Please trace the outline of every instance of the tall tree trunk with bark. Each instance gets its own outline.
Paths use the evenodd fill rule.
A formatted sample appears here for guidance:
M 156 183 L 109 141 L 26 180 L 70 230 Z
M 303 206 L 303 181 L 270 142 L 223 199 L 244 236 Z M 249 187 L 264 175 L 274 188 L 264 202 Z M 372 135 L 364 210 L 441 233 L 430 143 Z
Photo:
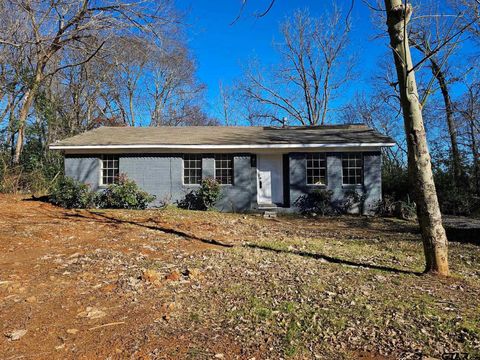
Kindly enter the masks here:
M 402 0 L 385 0 L 388 30 L 399 83 L 401 99 L 408 150 L 408 161 L 409 179 L 414 191 L 413 195 L 417 206 L 417 214 L 423 241 L 426 264 L 425 272 L 429 272 L 445 276 L 449 274 L 448 257 L 448 243 L 442 223 L 442 219 L 432 172 L 431 163 L 416 82 L 411 56 L 406 27 L 410 18 L 412 10 L 411 5 L 404 5 Z
M 30 109 L 32 105 L 35 94 L 35 89 L 30 89 L 25 92 L 24 101 L 22 105 L 19 113 L 18 124 L 18 131 L 17 138 L 13 160 L 13 165 L 18 165 L 20 162 L 20 158 L 23 150 L 26 122 Z
M 462 167 L 462 163 L 457 138 L 457 130 L 454 118 L 454 114 L 453 105 L 449 93 L 448 85 L 444 74 L 441 68 L 433 58 L 430 58 L 430 62 L 432 67 L 432 72 L 439 84 L 444 101 L 447 123 L 451 146 L 455 186 L 457 187 L 464 186 L 464 179 Z
M 18 121 L 18 132 L 17 139 L 13 161 L 13 165 L 19 165 L 21 156 L 23 150 L 26 122 L 37 91 L 40 85 L 42 78 L 42 66 L 38 66 L 33 79 L 29 87 L 26 91 L 24 97 L 24 101 L 20 109 Z
M 15 107 L 16 106 L 11 106 L 9 111 L 9 123 L 8 128 L 10 133 L 10 137 L 8 143 L 10 146 L 10 153 L 11 157 L 10 161 L 10 165 L 13 165 L 13 161 L 15 153 L 15 137 L 17 130 L 16 132 L 15 115 Z M 14 100 L 12 98 L 12 105 L 13 105 Z
M 471 142 L 471 146 L 470 144 L 473 160 L 473 164 L 474 184 L 474 188 L 477 195 L 480 195 L 480 155 L 477 144 L 475 131 L 475 127 L 473 119 L 469 122 L 469 134 Z

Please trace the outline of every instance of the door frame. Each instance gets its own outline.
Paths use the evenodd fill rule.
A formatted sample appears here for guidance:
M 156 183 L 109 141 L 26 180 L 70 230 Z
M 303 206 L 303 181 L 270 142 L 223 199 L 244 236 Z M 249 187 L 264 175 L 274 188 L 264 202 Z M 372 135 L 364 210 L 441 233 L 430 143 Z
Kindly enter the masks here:
M 287 153 L 282 155 L 283 166 L 282 170 L 283 170 L 283 206 L 288 208 L 291 206 L 290 193 L 290 154 Z
M 283 154 L 279 153 L 261 153 L 256 155 L 256 175 L 257 197 L 257 204 L 261 205 L 264 204 L 271 204 L 284 205 L 285 201 L 285 196 L 284 165 L 284 159 Z M 273 166 L 269 169 L 262 171 L 266 171 L 270 170 L 270 182 L 271 186 L 270 195 L 270 202 L 260 201 L 260 173 L 262 170 L 262 157 L 265 165 L 265 160 L 269 157 L 270 157 L 276 160 L 272 162 Z

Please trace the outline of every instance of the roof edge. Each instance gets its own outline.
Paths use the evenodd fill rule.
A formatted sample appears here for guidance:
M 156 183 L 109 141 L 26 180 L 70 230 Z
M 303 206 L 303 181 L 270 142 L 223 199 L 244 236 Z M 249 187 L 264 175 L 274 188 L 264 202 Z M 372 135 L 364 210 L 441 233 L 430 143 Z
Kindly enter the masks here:
M 152 144 L 136 145 L 59 145 L 54 143 L 49 145 L 49 150 L 92 150 L 115 149 L 196 149 L 200 150 L 217 149 L 285 149 L 290 148 L 294 149 L 311 148 L 326 148 L 371 147 L 391 147 L 397 144 L 394 142 L 378 142 L 372 143 L 362 142 L 360 143 L 337 143 L 299 144 L 279 144 L 239 145 L 177 145 L 156 145 Z

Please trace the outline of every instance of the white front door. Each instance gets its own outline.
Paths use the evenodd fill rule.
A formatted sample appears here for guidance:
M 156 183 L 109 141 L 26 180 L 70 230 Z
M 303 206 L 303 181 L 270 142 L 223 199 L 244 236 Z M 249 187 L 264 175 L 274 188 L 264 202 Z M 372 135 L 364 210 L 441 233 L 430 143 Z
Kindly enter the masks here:
M 283 203 L 283 159 L 281 154 L 257 154 L 257 199 L 259 204 L 270 204 L 274 203 L 279 204 Z

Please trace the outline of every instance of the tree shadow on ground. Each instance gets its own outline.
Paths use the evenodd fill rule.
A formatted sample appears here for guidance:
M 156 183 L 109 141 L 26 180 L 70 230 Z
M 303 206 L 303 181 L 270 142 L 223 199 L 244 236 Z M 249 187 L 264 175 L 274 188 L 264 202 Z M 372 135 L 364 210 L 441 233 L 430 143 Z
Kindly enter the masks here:
M 379 232 L 401 234 L 406 234 L 417 235 L 421 234 L 420 230 L 417 223 L 406 220 L 402 220 L 394 218 L 371 216 L 352 216 L 348 218 L 344 222 L 348 227 L 353 228 L 361 228 L 376 231 L 374 232 Z
M 151 218 L 143 222 L 115 218 L 111 216 L 93 211 L 88 211 L 92 216 L 99 217 L 110 223 L 119 224 L 128 224 L 142 227 L 153 230 L 160 231 L 165 233 L 182 237 L 188 240 L 196 240 L 211 245 L 220 246 L 226 248 L 230 248 L 235 245 L 224 243 L 214 239 L 207 239 L 176 229 L 171 228 L 159 223 Z M 294 250 L 284 250 L 276 249 L 271 247 L 254 244 L 242 245 L 246 248 L 258 249 L 272 251 L 278 253 L 288 253 L 305 257 L 309 257 L 318 260 L 323 260 L 330 263 L 347 265 L 350 266 L 390 272 L 400 274 L 420 275 L 423 273 L 406 270 L 398 269 L 386 266 L 356 262 L 337 258 L 322 254 L 305 252 L 306 251 Z M 84 217 L 92 221 L 92 218 L 79 214 L 73 214 L 71 215 Z
M 420 241 L 420 230 L 418 226 L 415 222 L 404 220 L 375 216 L 343 215 L 339 216 L 306 218 L 308 220 L 315 223 L 318 222 L 318 227 L 315 231 L 319 232 L 328 231 L 330 222 L 361 233 L 356 235 L 361 235 L 367 238 L 371 235 L 375 238 L 380 234 L 388 236 L 391 234 L 400 235 L 402 234 L 409 235 L 402 240 L 407 241 Z M 295 219 L 291 216 L 291 220 L 295 221 Z
M 52 204 L 52 203 L 50 200 L 50 196 L 48 195 L 43 195 L 39 196 L 33 195 L 31 197 L 22 199 L 22 201 L 33 202 L 40 202 Z
M 352 216 L 347 218 L 343 217 L 338 218 L 337 220 L 343 222 L 350 228 L 360 228 L 377 231 L 392 233 L 399 233 L 415 235 L 422 235 L 417 224 L 407 221 L 384 217 L 380 219 L 388 225 L 386 228 L 379 229 L 373 226 L 375 218 L 359 216 Z M 445 220 L 444 225 L 449 242 L 468 243 L 476 245 L 480 245 L 480 226 L 476 223 L 466 227 L 465 224 Z M 49 203 L 53 205 L 47 195 L 41 196 L 32 195 L 31 197 L 23 199 L 21 201 Z M 196 238 L 192 235 L 175 229 L 168 229 L 162 230 L 162 226 L 156 223 L 157 229 L 168 233 L 168 230 L 173 231 L 177 231 L 179 236 L 190 238 Z M 117 223 L 129 221 L 103 216 L 111 221 L 115 219 Z M 135 225 L 148 227 L 148 225 L 132 221 Z M 472 220 L 464 217 L 457 217 L 461 220 Z M 403 239 L 407 241 L 417 241 L 414 239 Z M 454 216 L 450 216 L 449 220 L 457 218 Z M 70 214 L 67 216 L 75 217 L 76 215 Z M 216 242 L 214 240 L 202 239 L 204 240 Z M 219 242 L 220 246 L 227 245 Z M 91 211 L 92 214 L 101 215 Z M 152 218 L 150 222 L 155 222 Z
M 415 237 L 402 239 L 405 241 L 417 241 L 416 236 L 418 234 L 418 241 L 421 241 L 421 232 L 418 224 L 415 222 L 393 218 L 381 217 L 383 218 L 357 217 L 359 218 L 353 217 L 344 222 L 349 228 L 360 228 L 369 229 L 386 233 L 405 234 L 412 235 Z M 448 241 L 453 242 L 474 244 L 475 245 L 480 245 L 480 222 L 476 219 L 472 219 L 458 216 L 448 216 L 448 220 L 444 219 L 443 225 L 445 229 Z M 381 219 L 387 226 L 380 229 L 372 226 L 376 220 Z
M 278 249 L 271 247 L 262 245 L 254 244 L 246 244 L 245 247 L 262 250 L 275 252 L 276 253 L 283 253 L 296 255 L 304 257 L 312 258 L 318 260 L 323 260 L 329 262 L 329 263 L 345 265 L 383 271 L 395 273 L 399 274 L 422 275 L 422 273 L 408 270 L 404 270 L 386 266 L 364 263 L 363 263 L 337 258 L 322 254 L 314 253 L 298 250 L 288 250 Z
M 98 220 L 98 217 L 102 219 L 104 223 L 117 224 L 128 224 L 145 228 L 152 230 L 159 231 L 167 234 L 174 235 L 181 237 L 187 240 L 192 240 L 199 241 L 206 244 L 229 248 L 234 246 L 214 239 L 210 239 L 199 237 L 195 235 L 182 231 L 182 230 L 170 228 L 158 223 L 154 219 L 150 218 L 144 222 L 140 222 L 131 220 L 121 219 L 101 213 L 89 210 L 86 211 L 93 217 L 86 216 L 80 213 L 76 213 L 72 214 L 66 213 L 65 216 L 68 217 L 72 217 L 83 218 L 89 220 Z M 149 223 L 155 223 L 153 225 Z

